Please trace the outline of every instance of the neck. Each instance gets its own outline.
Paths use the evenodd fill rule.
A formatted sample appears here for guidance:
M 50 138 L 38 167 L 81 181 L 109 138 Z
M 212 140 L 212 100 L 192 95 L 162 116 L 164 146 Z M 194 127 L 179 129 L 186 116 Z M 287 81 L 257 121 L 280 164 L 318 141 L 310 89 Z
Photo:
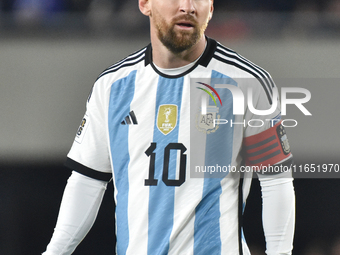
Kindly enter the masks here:
M 198 42 L 190 48 L 186 50 L 179 53 L 174 53 L 164 46 L 161 41 L 156 37 L 158 36 L 151 37 L 152 50 L 153 62 L 158 66 L 162 68 L 175 68 L 187 65 L 196 60 L 203 52 L 205 48 L 206 40 L 203 34 Z

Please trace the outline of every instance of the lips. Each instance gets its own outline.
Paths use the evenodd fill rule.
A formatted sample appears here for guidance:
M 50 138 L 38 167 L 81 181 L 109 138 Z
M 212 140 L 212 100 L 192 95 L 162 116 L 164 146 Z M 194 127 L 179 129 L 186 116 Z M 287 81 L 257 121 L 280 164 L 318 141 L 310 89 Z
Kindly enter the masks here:
M 195 27 L 195 23 L 194 23 L 190 21 L 184 20 L 186 21 L 182 20 L 175 23 L 175 24 L 177 28 L 183 31 L 192 31 Z
M 197 22 L 195 18 L 193 16 L 189 15 L 182 15 L 175 18 L 174 17 L 173 24 L 174 24 L 179 27 L 183 29 L 188 29 L 196 27 Z
M 190 22 L 180 21 L 181 22 L 177 22 L 176 25 L 183 27 L 189 27 L 187 28 L 194 27 L 194 25 Z

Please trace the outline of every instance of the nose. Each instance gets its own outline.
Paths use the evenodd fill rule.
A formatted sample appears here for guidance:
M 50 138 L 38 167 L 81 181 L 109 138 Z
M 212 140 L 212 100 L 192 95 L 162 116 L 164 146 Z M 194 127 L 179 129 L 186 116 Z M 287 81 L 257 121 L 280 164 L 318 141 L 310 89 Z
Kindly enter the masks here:
M 180 11 L 181 13 L 190 14 L 194 14 L 196 11 L 194 4 L 194 0 L 180 0 Z

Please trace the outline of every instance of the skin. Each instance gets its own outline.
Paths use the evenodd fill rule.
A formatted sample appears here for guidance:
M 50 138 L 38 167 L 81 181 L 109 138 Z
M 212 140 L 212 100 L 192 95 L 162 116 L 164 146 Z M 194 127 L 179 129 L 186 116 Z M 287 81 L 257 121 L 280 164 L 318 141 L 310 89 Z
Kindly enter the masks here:
M 142 13 L 150 18 L 150 34 L 152 46 L 153 62 L 158 66 L 162 68 L 174 68 L 186 65 L 196 60 L 204 52 L 206 41 L 204 32 L 213 14 L 213 0 L 139 0 L 139 8 Z

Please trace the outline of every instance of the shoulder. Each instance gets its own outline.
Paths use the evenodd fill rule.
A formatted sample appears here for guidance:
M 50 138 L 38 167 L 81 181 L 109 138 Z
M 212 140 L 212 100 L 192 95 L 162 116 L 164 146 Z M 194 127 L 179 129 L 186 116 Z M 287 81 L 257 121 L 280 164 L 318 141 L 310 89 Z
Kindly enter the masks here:
M 236 52 L 233 50 L 225 46 L 218 42 L 217 43 L 217 44 L 215 52 L 213 58 L 220 62 L 220 63 L 224 63 L 228 65 L 230 65 L 247 73 L 256 78 L 271 78 L 269 73 L 264 69 Z
M 213 58 L 216 66 L 219 70 L 232 78 L 240 79 L 244 79 L 244 84 L 250 85 L 265 94 L 271 105 L 273 93 L 273 88 L 276 87 L 274 82 L 271 76 L 268 71 L 239 54 L 233 50 L 228 48 L 221 44 L 222 43 L 217 42 L 216 49 L 214 53 Z
M 93 101 L 99 104 L 104 103 L 110 94 L 111 88 L 114 83 L 127 77 L 136 70 L 144 66 L 145 52 L 148 47 L 145 47 L 133 53 L 112 65 L 106 69 L 99 75 L 95 81 L 87 101 L 89 105 L 89 103 Z
M 119 79 L 120 76 L 124 76 L 124 73 L 129 72 L 129 70 L 135 70 L 137 65 L 145 61 L 146 51 L 148 47 L 145 47 L 133 53 L 119 61 L 112 65 L 106 69 L 98 76 L 96 81 L 97 81 L 111 74 L 115 76 Z

